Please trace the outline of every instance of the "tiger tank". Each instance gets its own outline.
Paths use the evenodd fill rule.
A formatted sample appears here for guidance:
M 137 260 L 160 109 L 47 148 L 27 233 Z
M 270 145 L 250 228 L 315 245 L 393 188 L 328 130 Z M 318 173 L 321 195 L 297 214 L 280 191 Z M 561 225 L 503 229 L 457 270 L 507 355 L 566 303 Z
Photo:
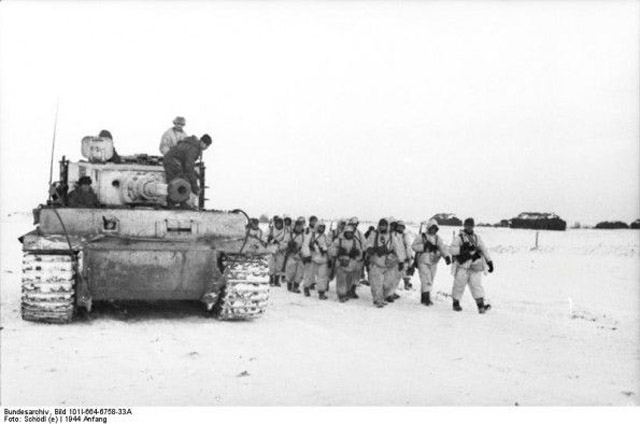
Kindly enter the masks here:
M 94 301 L 117 301 L 200 300 L 209 314 L 223 320 L 240 320 L 260 317 L 265 311 L 269 296 L 269 288 L 267 259 L 271 253 L 262 240 L 251 236 L 248 226 L 249 217 L 240 209 L 225 211 L 205 209 L 205 167 L 201 160 L 196 165 L 200 189 L 188 208 L 176 208 L 175 204 L 186 204 L 190 199 L 192 186 L 183 178 L 166 181 L 162 157 L 143 154 L 117 156 L 110 138 L 86 137 L 82 141 L 82 161 L 69 161 L 64 155 L 59 162 L 59 180 L 50 185 L 48 200 L 33 210 L 35 229 L 20 237 L 23 253 L 21 312 L 23 320 L 62 324 L 72 322 L 79 309 L 90 313 Z M 76 186 L 82 177 L 90 177 L 92 190 L 97 198 L 98 207 L 68 207 L 69 188 Z

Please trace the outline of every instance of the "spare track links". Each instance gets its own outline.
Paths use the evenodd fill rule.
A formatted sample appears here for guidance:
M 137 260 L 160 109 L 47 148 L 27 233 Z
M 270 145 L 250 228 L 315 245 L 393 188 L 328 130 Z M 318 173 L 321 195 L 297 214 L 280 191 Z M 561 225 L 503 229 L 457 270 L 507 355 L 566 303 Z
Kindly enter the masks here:
M 223 277 L 225 284 L 222 290 L 219 302 L 214 309 L 215 316 L 221 320 L 238 320 L 255 318 L 260 316 L 265 312 L 269 296 L 269 281 L 267 256 L 261 255 L 228 254 L 223 261 L 224 270 Z
M 72 255 L 66 254 L 25 253 L 23 257 L 22 278 L 22 294 L 21 313 L 24 320 L 49 323 L 64 324 L 71 322 L 74 314 L 75 296 L 75 273 Z

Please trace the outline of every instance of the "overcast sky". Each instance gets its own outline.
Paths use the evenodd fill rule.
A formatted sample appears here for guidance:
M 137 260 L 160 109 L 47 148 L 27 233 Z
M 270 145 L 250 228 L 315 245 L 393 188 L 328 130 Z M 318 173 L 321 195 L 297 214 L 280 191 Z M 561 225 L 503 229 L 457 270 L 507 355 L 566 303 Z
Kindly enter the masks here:
M 46 199 L 56 99 L 60 99 L 56 153 L 80 160 L 80 139 L 106 128 L 111 131 L 120 154 L 158 153 L 159 138 L 177 114 L 186 116 L 188 133 L 213 135 L 214 145 L 204 154 L 208 170 L 208 208 L 244 208 L 251 214 L 288 212 L 293 215 L 350 216 L 372 219 L 390 215 L 411 220 L 425 219 L 440 211 L 491 223 L 527 211 L 554 211 L 570 222 L 594 223 L 607 219 L 633 220 L 640 217 L 639 82 L 640 5 L 638 1 L 606 1 L 436 2 L 400 1 L 232 2 L 181 1 L 115 2 L 0 2 L 0 203 L 3 213 L 31 208 Z

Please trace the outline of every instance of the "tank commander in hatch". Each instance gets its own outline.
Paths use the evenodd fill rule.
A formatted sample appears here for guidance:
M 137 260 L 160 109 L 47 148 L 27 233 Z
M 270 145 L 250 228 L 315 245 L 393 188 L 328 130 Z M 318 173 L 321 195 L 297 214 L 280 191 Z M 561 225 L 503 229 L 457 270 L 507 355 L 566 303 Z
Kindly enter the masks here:
M 78 181 L 75 189 L 68 194 L 68 206 L 76 208 L 96 208 L 100 206 L 97 196 L 91 187 L 92 179 L 88 176 L 82 176 Z
M 180 141 L 164 155 L 163 163 L 165 171 L 167 184 L 177 178 L 182 178 L 189 182 L 192 193 L 190 197 L 189 204 L 183 202 L 182 207 L 195 207 L 197 197 L 199 193 L 198 180 L 198 176 L 195 168 L 196 162 L 204 151 L 213 143 L 211 138 L 207 133 L 199 139 L 195 136 L 188 137 Z

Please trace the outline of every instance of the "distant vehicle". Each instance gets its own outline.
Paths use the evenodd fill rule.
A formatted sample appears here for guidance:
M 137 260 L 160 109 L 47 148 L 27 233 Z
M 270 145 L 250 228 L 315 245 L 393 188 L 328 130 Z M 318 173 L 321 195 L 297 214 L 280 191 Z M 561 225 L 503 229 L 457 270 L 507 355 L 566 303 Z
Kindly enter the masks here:
M 269 295 L 267 257 L 270 253 L 260 241 L 250 237 L 245 225 L 249 218 L 240 210 L 229 212 L 204 210 L 205 166 L 198 163 L 200 190 L 197 210 L 168 208 L 167 203 L 179 203 L 188 200 L 192 189 L 185 179 L 166 180 L 161 157 L 146 155 L 122 156 L 118 163 L 108 162 L 114 151 L 108 139 L 84 138 L 82 152 L 87 161 L 70 162 L 63 157 L 60 163 L 60 180 L 51 187 L 51 199 L 34 210 L 35 229 L 20 238 L 24 254 L 22 280 L 22 316 L 24 320 L 68 324 L 79 306 L 90 312 L 94 300 L 201 300 L 209 311 L 220 319 L 240 319 L 256 317 L 264 313 Z M 97 208 L 74 208 L 66 206 L 67 190 L 83 176 L 90 176 L 92 189 L 101 205 Z
M 559 216 L 553 213 L 524 212 L 510 220 L 510 227 L 516 229 L 554 230 L 561 231 L 565 231 L 567 226 L 566 221 L 562 220 Z
M 455 214 L 449 213 L 439 213 L 430 218 L 435 220 L 441 226 L 462 226 L 462 222 Z
M 607 221 L 603 222 L 600 222 L 593 228 L 598 229 L 629 229 L 629 225 L 627 223 L 619 221 Z

